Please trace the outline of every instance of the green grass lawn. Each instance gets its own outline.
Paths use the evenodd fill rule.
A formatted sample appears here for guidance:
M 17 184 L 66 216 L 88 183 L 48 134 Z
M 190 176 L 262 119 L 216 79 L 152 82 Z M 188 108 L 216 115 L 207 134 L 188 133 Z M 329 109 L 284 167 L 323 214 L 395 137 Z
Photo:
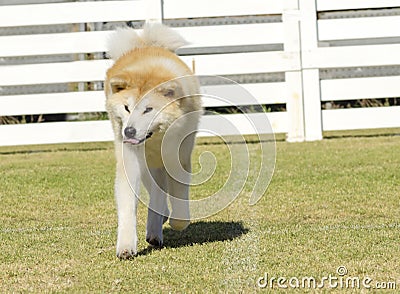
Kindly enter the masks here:
M 344 265 L 349 272 L 344 277 L 372 278 L 370 286 L 375 287 L 377 282 L 396 282 L 396 287 L 400 290 L 400 142 L 399 129 L 372 135 L 363 132 L 355 136 L 332 133 L 323 141 L 303 143 L 287 143 L 282 140 L 277 142 L 277 161 L 274 177 L 264 197 L 254 206 L 248 206 L 249 187 L 226 209 L 212 217 L 194 222 L 187 230 L 181 233 L 173 231 L 166 225 L 164 229 L 165 248 L 158 250 L 148 250 L 145 240 L 146 208 L 141 204 L 138 217 L 139 254 L 134 260 L 120 261 L 115 257 L 116 227 L 116 213 L 113 195 L 114 165 L 113 147 L 111 143 L 0 148 L 0 292 L 108 292 L 127 291 L 134 293 L 199 293 L 268 291 L 257 287 L 257 279 L 267 273 L 269 277 L 301 278 L 310 276 L 321 279 L 330 275 L 338 277 L 337 268 Z M 224 163 L 223 145 L 198 143 L 194 157 L 205 151 L 212 151 Z M 204 184 L 193 189 L 194 197 L 207 196 L 216 184 Z M 253 160 L 257 160 L 257 145 L 249 144 Z M 223 173 L 217 173 L 211 183 L 223 182 Z M 279 288 L 275 279 L 274 288 Z

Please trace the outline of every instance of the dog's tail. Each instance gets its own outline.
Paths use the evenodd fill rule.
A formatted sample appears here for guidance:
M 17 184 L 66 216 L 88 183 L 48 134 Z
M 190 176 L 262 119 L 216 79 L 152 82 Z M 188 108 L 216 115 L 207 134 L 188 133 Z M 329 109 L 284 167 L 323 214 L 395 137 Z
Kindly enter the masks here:
M 111 59 L 116 60 L 133 49 L 147 47 L 161 47 L 169 50 L 173 52 L 182 46 L 183 46 L 189 43 L 176 32 L 170 28 L 160 23 L 146 23 L 143 28 L 142 32 L 138 35 L 137 31 L 131 28 L 119 28 L 112 34 L 108 40 L 108 54 Z

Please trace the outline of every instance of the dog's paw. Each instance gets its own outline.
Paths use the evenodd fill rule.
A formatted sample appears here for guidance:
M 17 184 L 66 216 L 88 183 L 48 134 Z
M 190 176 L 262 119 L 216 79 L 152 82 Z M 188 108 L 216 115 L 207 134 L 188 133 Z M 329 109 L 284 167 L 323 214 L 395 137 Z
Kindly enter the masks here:
M 117 257 L 122 260 L 125 260 L 133 258 L 137 255 L 137 252 L 135 250 L 129 249 L 124 249 L 120 251 L 117 251 Z
M 116 254 L 118 258 L 125 260 L 128 259 L 135 257 L 137 254 L 137 242 L 134 241 L 130 242 L 124 242 L 121 241 L 117 242 Z
M 186 229 L 189 225 L 190 224 L 190 220 L 183 220 L 171 218 L 169 219 L 169 223 L 171 227 L 171 228 L 177 231 L 182 231 Z
M 153 247 L 158 248 L 162 248 L 163 246 L 163 241 L 158 237 L 148 236 L 147 238 L 146 236 L 146 241 Z

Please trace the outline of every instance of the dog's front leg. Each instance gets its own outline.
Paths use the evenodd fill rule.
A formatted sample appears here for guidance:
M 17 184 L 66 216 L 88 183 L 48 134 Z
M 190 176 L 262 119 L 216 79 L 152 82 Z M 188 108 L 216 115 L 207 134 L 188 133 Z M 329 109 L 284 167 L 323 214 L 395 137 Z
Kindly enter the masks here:
M 190 223 L 189 197 L 189 184 L 187 184 L 190 180 L 189 176 L 182 182 L 176 180 L 169 176 L 168 179 L 168 189 L 170 196 L 170 201 L 172 209 L 170 216 L 169 221 L 170 226 L 175 230 L 181 231 L 187 228 Z
M 137 205 L 140 186 L 140 174 L 136 158 L 133 152 L 125 149 L 124 156 L 124 162 L 123 160 L 121 154 L 117 154 L 117 169 L 115 185 L 115 192 L 118 215 L 118 231 L 116 252 L 118 257 L 122 259 L 127 259 L 133 257 L 137 254 L 137 240 L 136 223 Z M 116 151 L 122 152 L 122 146 L 121 149 Z M 128 174 L 129 180 L 127 177 Z
M 170 226 L 175 230 L 181 231 L 185 229 L 190 225 L 189 190 L 191 175 L 191 155 L 194 144 L 195 134 L 193 133 L 183 140 L 179 149 L 179 160 L 177 160 L 172 156 L 166 157 L 165 162 L 169 168 L 170 173 L 168 173 L 167 180 L 169 197 L 172 210 L 170 215 L 169 222 Z M 176 160 L 170 160 L 171 158 Z
M 150 195 L 146 232 L 146 241 L 151 245 L 157 247 L 162 247 L 163 243 L 162 227 L 168 218 L 169 214 L 168 206 L 167 201 L 167 193 L 166 172 L 164 168 L 153 168 L 142 173 L 143 182 Z

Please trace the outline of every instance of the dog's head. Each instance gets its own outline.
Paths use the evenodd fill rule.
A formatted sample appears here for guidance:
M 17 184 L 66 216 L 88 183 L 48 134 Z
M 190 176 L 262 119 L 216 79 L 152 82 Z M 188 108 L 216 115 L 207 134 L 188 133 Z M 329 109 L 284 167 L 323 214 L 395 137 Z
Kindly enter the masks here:
M 123 142 L 129 143 L 136 145 L 141 143 L 150 138 L 155 134 L 165 132 L 174 121 L 183 114 L 180 98 L 184 96 L 182 87 L 178 81 L 172 80 L 168 77 L 153 73 L 151 78 L 126 73 L 113 76 L 106 80 L 106 85 L 107 101 L 106 106 L 111 119 L 118 126 L 114 126 L 116 134 Z

